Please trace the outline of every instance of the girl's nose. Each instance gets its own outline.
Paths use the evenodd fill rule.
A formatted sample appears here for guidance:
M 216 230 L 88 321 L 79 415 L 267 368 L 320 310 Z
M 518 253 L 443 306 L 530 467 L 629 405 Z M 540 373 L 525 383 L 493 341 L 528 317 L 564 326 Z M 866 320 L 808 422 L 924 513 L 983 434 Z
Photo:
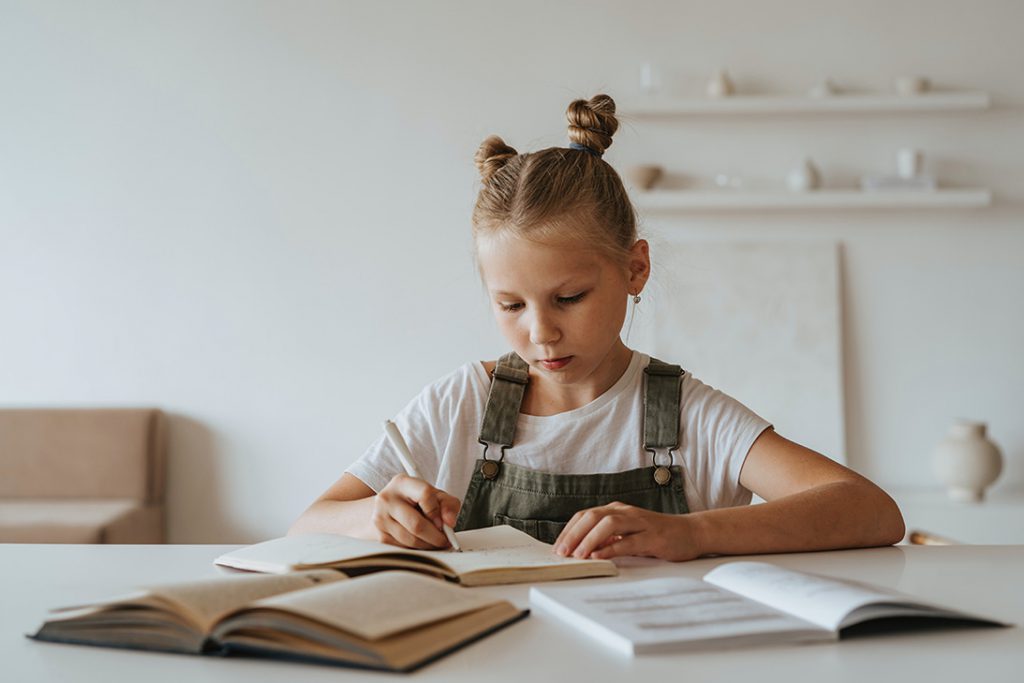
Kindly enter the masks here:
M 561 335 L 558 328 L 548 316 L 540 315 L 536 315 L 533 319 L 530 329 L 530 341 L 535 345 L 545 345 L 553 343 L 559 340 Z

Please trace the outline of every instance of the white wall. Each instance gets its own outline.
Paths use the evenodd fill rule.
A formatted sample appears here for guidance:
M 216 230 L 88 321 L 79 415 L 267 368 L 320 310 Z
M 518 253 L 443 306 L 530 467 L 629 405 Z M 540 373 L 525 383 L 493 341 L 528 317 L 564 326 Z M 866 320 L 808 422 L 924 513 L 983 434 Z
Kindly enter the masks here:
M 616 166 L 653 159 L 684 173 L 707 176 L 726 165 L 766 178 L 809 151 L 833 183 L 890 166 L 895 147 L 923 147 L 949 184 L 992 186 L 996 205 L 977 211 L 836 212 L 652 218 L 645 224 L 656 243 L 677 238 L 837 239 L 843 242 L 847 427 L 850 463 L 886 485 L 931 483 L 927 454 L 954 416 L 986 419 L 1009 459 L 1001 486 L 1024 481 L 1024 430 L 1019 397 L 1024 386 L 1024 206 L 1023 45 L 1024 4 L 1008 1 L 716 2 L 549 3 L 136 2 L 0 1 L 0 405 L 159 405 L 173 415 L 169 484 L 170 536 L 174 542 L 246 541 L 277 534 L 376 436 L 382 418 L 398 410 L 422 385 L 468 359 L 493 357 L 504 348 L 490 320 L 471 262 L 467 223 L 475 191 L 474 149 L 487 134 L 499 133 L 522 151 L 565 142 L 563 109 L 572 98 L 605 91 L 623 98 L 634 92 L 639 63 L 656 59 L 675 88 L 695 90 L 716 67 L 727 66 L 742 89 L 800 91 L 824 76 L 863 90 L 885 89 L 896 74 L 928 74 L 941 86 L 990 90 L 996 104 L 990 111 L 956 114 L 799 117 L 665 123 L 627 122 L 607 157 Z

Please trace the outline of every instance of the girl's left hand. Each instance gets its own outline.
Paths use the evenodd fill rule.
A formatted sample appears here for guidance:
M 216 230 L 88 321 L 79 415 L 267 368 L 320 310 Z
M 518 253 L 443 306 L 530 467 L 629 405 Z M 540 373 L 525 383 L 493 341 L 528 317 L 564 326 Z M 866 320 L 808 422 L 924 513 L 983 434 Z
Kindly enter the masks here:
M 555 552 L 563 556 L 602 559 L 625 555 L 654 557 L 671 561 L 682 561 L 696 558 L 701 555 L 689 515 L 675 515 L 656 512 L 618 502 L 614 502 L 604 506 L 579 511 L 570 520 L 554 543 Z

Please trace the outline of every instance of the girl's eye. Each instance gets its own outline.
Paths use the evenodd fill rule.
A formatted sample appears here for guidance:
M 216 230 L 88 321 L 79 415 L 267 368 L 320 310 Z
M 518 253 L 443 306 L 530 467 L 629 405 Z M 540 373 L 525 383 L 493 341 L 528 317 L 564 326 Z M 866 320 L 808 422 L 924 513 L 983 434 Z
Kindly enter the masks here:
M 502 311 L 509 312 L 515 312 L 521 309 L 523 305 L 522 303 L 509 303 L 511 304 L 503 303 L 498 303 Z
M 582 292 L 573 296 L 565 297 L 558 297 L 556 301 L 560 304 L 574 304 L 579 302 L 586 296 L 587 292 Z

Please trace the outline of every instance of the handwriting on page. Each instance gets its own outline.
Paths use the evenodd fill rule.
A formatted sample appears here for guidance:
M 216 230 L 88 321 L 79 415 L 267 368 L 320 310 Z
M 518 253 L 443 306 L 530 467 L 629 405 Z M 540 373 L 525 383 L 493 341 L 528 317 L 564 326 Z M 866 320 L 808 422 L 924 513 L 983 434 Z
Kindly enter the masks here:
M 460 553 L 448 553 L 442 558 L 444 562 L 458 572 L 489 568 L 521 568 L 536 567 L 575 563 L 580 561 L 558 556 L 545 547 L 513 546 L 513 547 L 466 550 Z

